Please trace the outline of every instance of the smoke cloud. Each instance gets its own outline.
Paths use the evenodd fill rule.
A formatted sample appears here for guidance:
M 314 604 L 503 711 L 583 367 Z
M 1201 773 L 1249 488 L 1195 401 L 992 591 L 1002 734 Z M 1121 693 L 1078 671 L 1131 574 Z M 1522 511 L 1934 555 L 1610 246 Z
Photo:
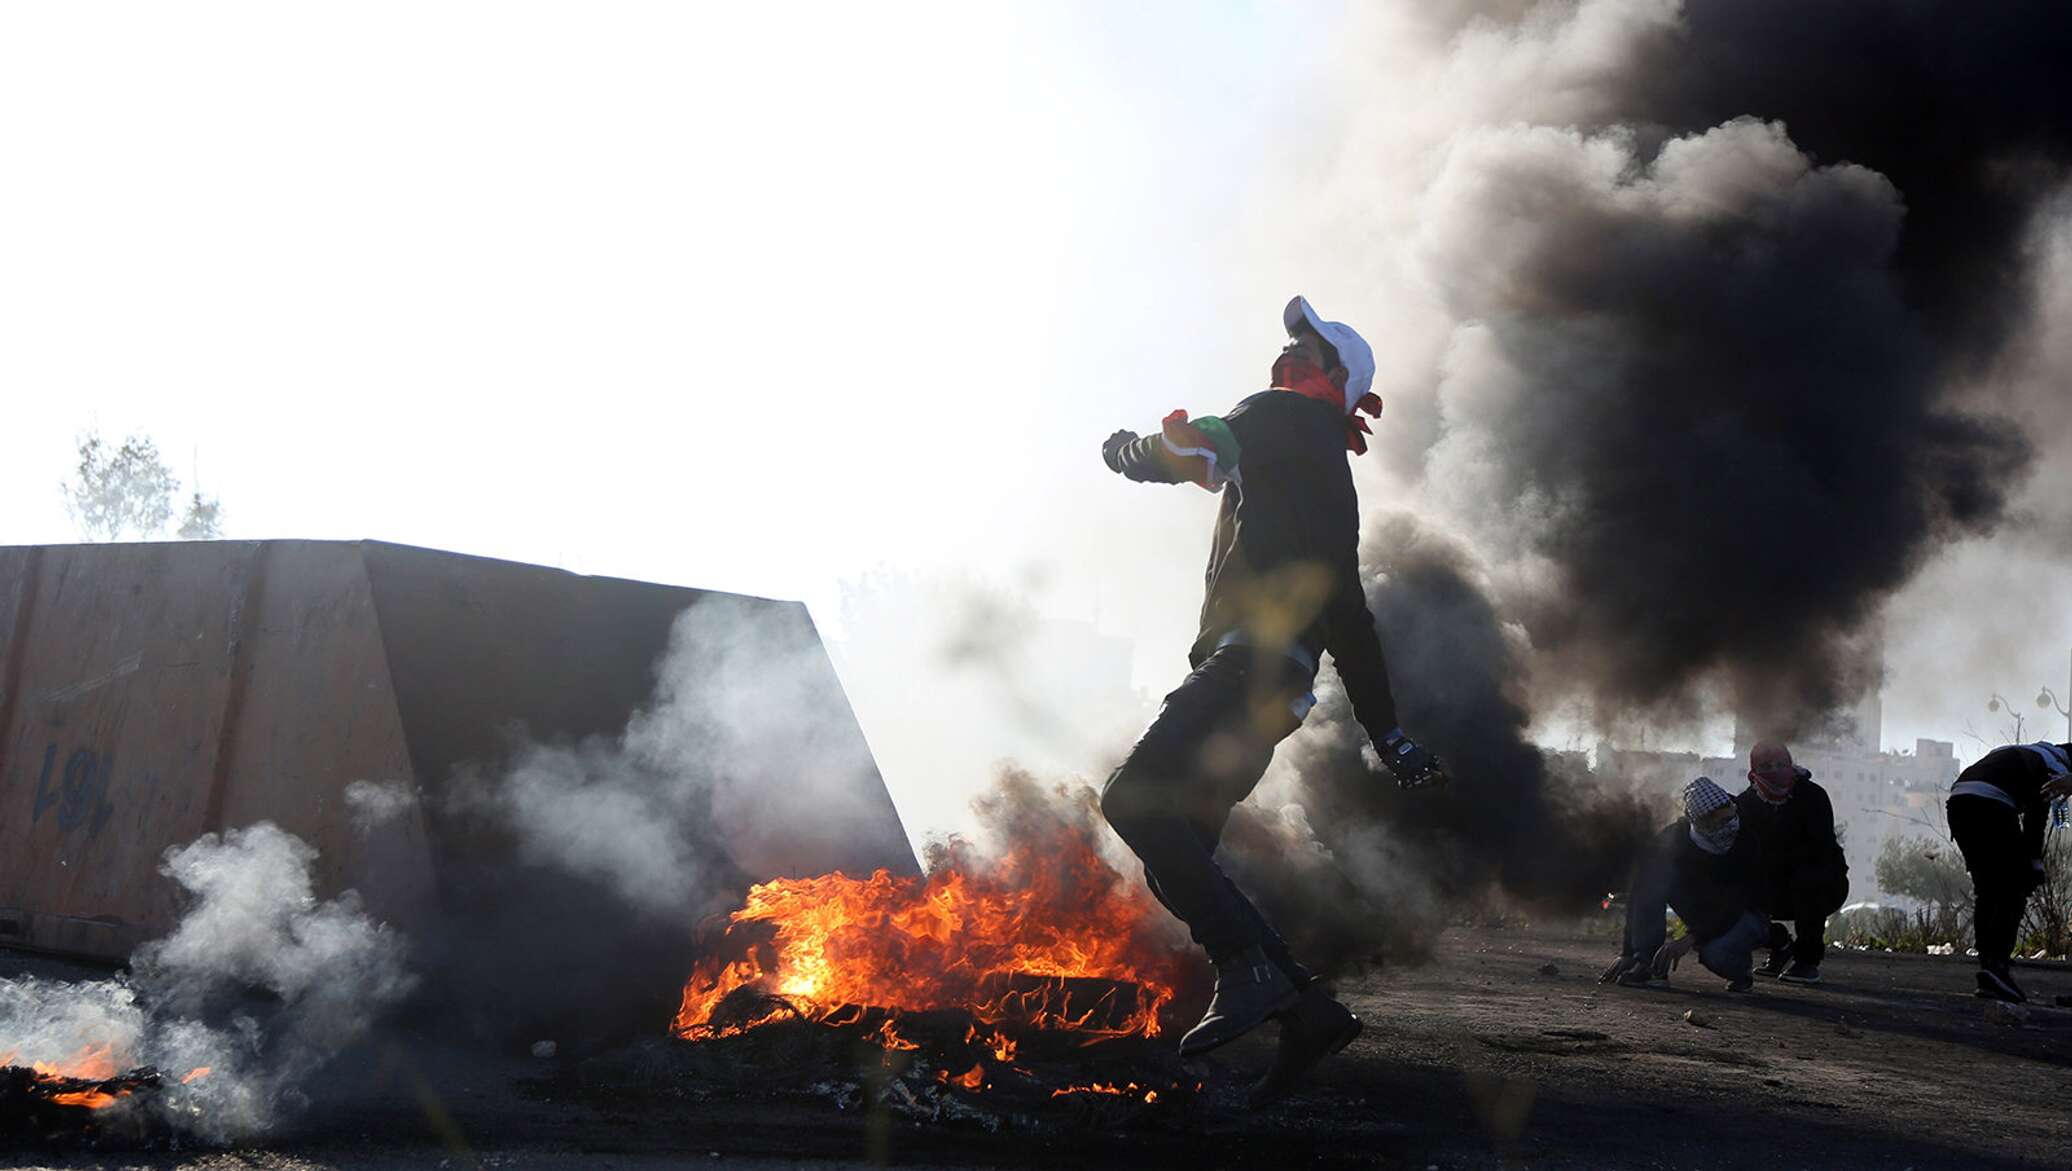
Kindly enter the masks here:
M 1648 0 L 1395 6 L 1361 12 L 1340 60 L 1350 111 L 1288 161 L 1323 198 L 1289 202 L 1257 247 L 1260 271 L 1314 288 L 1313 273 L 1345 273 L 1344 241 L 1361 242 L 1354 283 L 1314 290 L 1377 334 L 1388 413 L 1374 466 L 1359 467 L 1370 501 L 1384 494 L 1465 538 L 1488 565 L 1487 595 L 1524 636 L 1534 712 L 1567 708 L 1596 727 L 1681 726 L 1733 711 L 1784 735 L 1808 731 L 1881 679 L 1879 619 L 1924 569 L 1986 537 L 2034 543 L 2064 529 L 2069 506 L 2034 489 L 2052 478 L 2063 363 L 2039 377 L 2071 126 L 2058 76 L 2072 46 L 2072 11 L 2029 2 L 1997 8 L 1991 21 L 1951 2 L 1883 6 Z
M 1986 535 L 2061 544 L 2069 507 L 2032 487 L 2059 481 L 2066 346 L 2046 325 L 2062 284 L 2071 96 L 2058 81 L 2072 48 L 2072 11 L 2048 3 L 2004 6 L 1989 21 L 1956 4 L 1814 5 L 1718 0 L 1580 0 L 1399 6 L 1362 11 L 1340 61 L 1351 110 L 1281 163 L 1302 180 L 1256 245 L 1256 272 L 1309 292 L 1367 329 L 1385 358 L 1376 386 L 1389 404 L 1373 457 L 1355 462 L 1369 514 L 1362 561 L 1406 727 L 1445 756 L 1457 782 L 1450 794 L 1404 794 L 1376 775 L 1342 697 L 1329 693 L 1225 839 L 1231 865 L 1285 925 L 1327 956 L 1416 951 L 1448 913 L 1492 884 L 1530 904 L 1572 908 L 1616 885 L 1651 818 L 1646 798 L 1532 743 L 1535 722 L 1679 731 L 1732 711 L 1775 733 L 1804 734 L 1881 681 L 1886 616 L 1900 615 L 1902 644 L 1924 625 L 1918 581 L 1928 569 L 1942 603 L 1991 573 L 1969 555 Z M 1345 272 L 1344 242 L 1360 242 L 1358 278 L 1332 289 L 1314 274 Z
M 127 979 L 66 984 L 28 978 L 0 982 L 0 1052 L 16 1063 L 64 1063 L 103 1047 L 119 1070 L 150 1064 L 169 1076 L 162 1092 L 144 1101 L 167 1122 L 209 1141 L 227 1142 L 262 1135 L 306 1104 L 301 1088 L 307 1079 L 413 990 L 402 938 L 367 916 L 350 890 L 332 901 L 315 899 L 310 872 L 317 851 L 268 822 L 169 849 L 162 872 L 181 886 L 193 903 L 170 934 L 139 949 Z

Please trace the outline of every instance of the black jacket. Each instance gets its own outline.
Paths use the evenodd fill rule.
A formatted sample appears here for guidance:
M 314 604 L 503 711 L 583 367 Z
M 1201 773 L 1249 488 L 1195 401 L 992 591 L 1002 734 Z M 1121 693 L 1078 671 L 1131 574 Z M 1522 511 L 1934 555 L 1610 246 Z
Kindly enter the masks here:
M 1199 667 L 1226 634 L 1241 630 L 1254 645 L 1270 648 L 1298 645 L 1316 662 L 1329 653 L 1360 723 L 1375 741 L 1398 725 L 1385 660 L 1358 574 L 1359 512 L 1346 446 L 1344 416 L 1329 404 L 1287 391 L 1269 390 L 1248 397 L 1222 417 L 1239 443 L 1238 480 L 1224 487 L 1207 568 L 1199 634 L 1190 651 L 1190 664 Z M 1159 433 L 1123 445 L 1110 464 L 1125 477 L 1142 482 L 1177 483 L 1188 480 L 1187 470 L 1169 454 Z
M 1959 773 L 1958 782 L 1975 781 L 1989 784 L 2008 794 L 2022 816 L 2024 845 L 2030 857 L 2041 858 L 2049 803 L 2042 795 L 2041 787 L 2053 774 L 2040 755 L 2017 745 L 2007 745 L 1994 750 Z M 2072 754 L 2072 744 L 2058 746 Z
M 1704 941 L 1726 933 L 1745 913 L 1758 912 L 1761 905 L 1762 851 L 1757 837 L 1744 826 L 1730 851 L 1720 856 L 1701 850 L 1690 838 L 1688 819 L 1680 818 L 1660 832 L 1649 844 L 1640 864 L 1656 868 L 1654 879 L 1661 883 L 1669 904 L 1693 936 Z
M 1765 877 L 1773 886 L 1787 882 L 1807 869 L 1834 876 L 1846 875 L 1847 865 L 1843 849 L 1837 840 L 1831 799 L 1822 787 L 1803 776 L 1796 783 L 1790 797 L 1780 806 L 1764 801 L 1753 785 L 1736 796 L 1744 836 L 1753 835 L 1761 845 Z

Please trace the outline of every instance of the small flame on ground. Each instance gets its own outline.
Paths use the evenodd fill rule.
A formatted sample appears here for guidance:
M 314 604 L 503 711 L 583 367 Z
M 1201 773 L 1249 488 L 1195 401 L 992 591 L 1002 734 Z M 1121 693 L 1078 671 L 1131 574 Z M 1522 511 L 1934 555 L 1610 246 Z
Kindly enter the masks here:
M 1154 1104 L 1160 1099 L 1157 1089 L 1142 1087 L 1133 1081 L 1119 1086 L 1112 1083 L 1096 1083 L 1080 1086 L 1070 1086 L 1054 1090 L 1050 1097 L 1055 1098 L 1081 1094 L 1088 1094 L 1129 1097 L 1141 1095 L 1143 1101 L 1148 1104 Z
M 39 1081 L 78 1080 L 94 1081 L 115 1077 L 119 1071 L 112 1043 L 87 1046 L 62 1061 L 31 1061 L 29 1068 Z M 111 1105 L 129 1093 L 125 1090 L 112 1094 L 98 1090 L 83 1090 L 52 1095 L 50 1100 L 57 1105 L 100 1109 Z M 10 1050 L 0 1056 L 0 1066 L 14 1065 L 20 1050 Z
M 976 1063 L 968 1072 L 952 1078 L 946 1070 L 939 1073 L 939 1080 L 957 1085 L 969 1090 L 977 1091 L 983 1087 L 985 1080 L 985 1074 L 983 1062 Z
M 1018 1048 L 1018 1041 L 1000 1032 L 994 1032 L 988 1037 L 982 1037 L 975 1025 L 968 1028 L 964 1043 L 980 1045 L 989 1051 L 995 1060 L 1001 1064 L 1010 1064 L 1014 1061 Z
M 114 1104 L 121 1095 L 112 1095 L 98 1091 L 84 1091 L 80 1092 L 53 1095 L 51 1101 L 57 1105 L 83 1107 L 93 1109 L 100 1109 Z
M 892 1021 L 888 1019 L 872 1032 L 864 1037 L 866 1041 L 876 1044 L 889 1051 L 894 1050 L 914 1051 L 919 1049 L 919 1045 L 900 1035 Z

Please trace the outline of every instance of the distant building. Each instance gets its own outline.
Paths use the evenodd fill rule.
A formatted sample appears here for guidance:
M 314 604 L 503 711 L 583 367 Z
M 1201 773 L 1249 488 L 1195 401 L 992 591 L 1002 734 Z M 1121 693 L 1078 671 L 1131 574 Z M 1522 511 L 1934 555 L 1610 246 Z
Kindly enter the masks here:
M 1943 832 L 1942 804 L 1960 769 L 1952 742 L 1918 738 L 1911 752 L 1885 752 L 1876 747 L 1881 730 L 1877 700 L 1873 697 L 1838 722 L 1836 733 L 1787 743 L 1793 757 L 1830 795 L 1850 870 L 1852 901 L 1885 895 L 1876 886 L 1875 863 L 1886 842 L 1894 837 L 1935 836 Z M 1701 769 L 1736 793 L 1746 787 L 1747 751 L 1753 744 L 1753 736 L 1743 745 L 1743 730 L 1737 721 L 1737 756 L 1705 758 Z

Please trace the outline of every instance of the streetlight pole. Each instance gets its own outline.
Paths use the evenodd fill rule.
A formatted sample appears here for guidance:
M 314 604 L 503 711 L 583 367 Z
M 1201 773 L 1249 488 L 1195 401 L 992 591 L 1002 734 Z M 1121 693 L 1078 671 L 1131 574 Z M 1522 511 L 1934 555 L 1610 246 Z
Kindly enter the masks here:
M 2067 719 L 2067 732 L 2068 742 L 2072 742 L 2072 710 L 2068 710 L 2066 706 L 2048 686 L 2040 689 L 2037 699 L 2038 706 L 2046 710 L 2053 710 Z
M 2012 703 L 1996 692 L 1991 694 L 1987 707 L 1988 712 L 1999 712 L 2004 708 L 2015 722 L 2013 742 L 2020 743 L 2023 739 L 2024 717 Z

